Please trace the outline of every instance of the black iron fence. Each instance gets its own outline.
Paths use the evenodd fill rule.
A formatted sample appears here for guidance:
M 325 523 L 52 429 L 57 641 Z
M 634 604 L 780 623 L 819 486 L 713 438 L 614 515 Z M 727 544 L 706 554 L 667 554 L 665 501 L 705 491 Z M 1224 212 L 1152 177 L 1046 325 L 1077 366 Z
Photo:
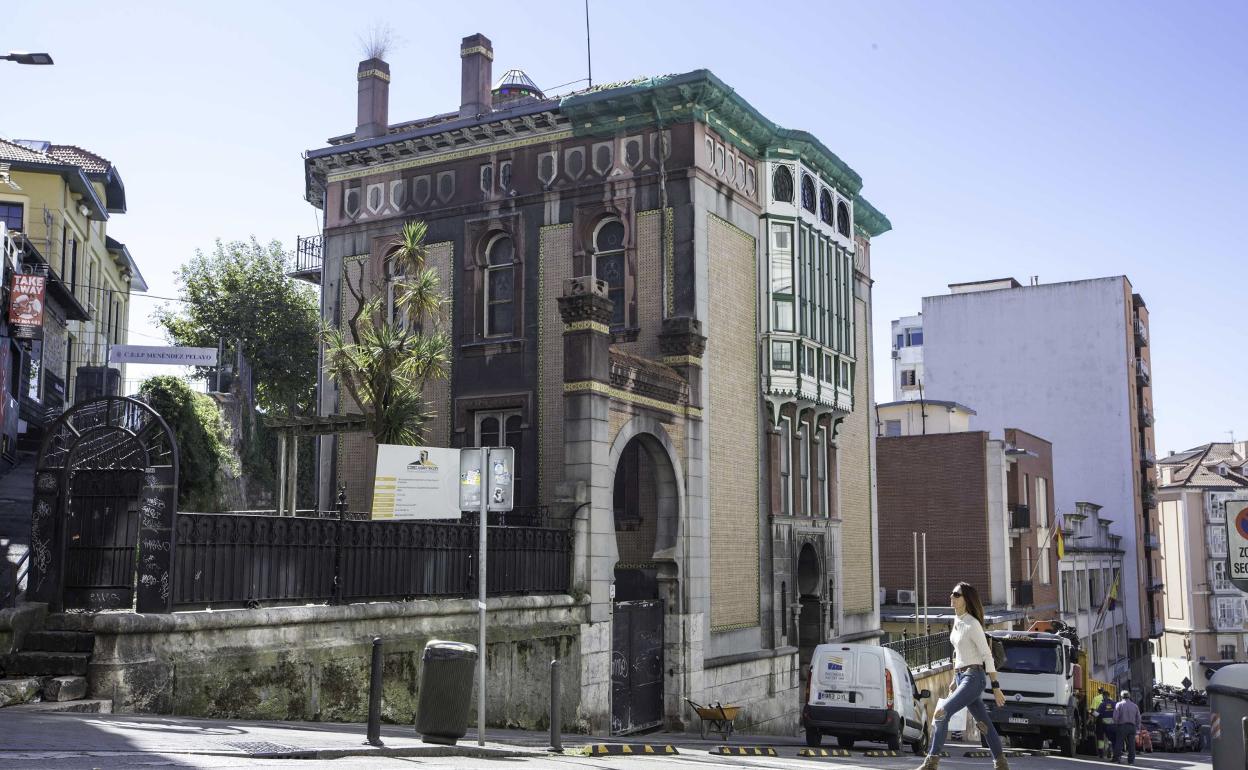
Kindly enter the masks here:
M 372 521 L 334 512 L 335 518 L 287 517 L 259 514 L 178 513 L 172 602 L 176 608 L 257 606 L 296 603 L 349 602 L 444 597 L 469 597 L 477 594 L 478 527 L 460 522 L 424 521 Z M 572 534 L 567 528 L 555 526 L 492 526 L 487 529 L 487 593 L 494 595 L 566 593 L 569 589 Z
M 307 237 L 297 236 L 294 260 L 295 273 L 299 273 L 320 271 L 322 264 L 322 247 L 323 239 L 321 235 Z
M 952 660 L 953 652 L 948 632 L 927 635 L 887 642 L 884 646 L 895 650 L 903 656 L 911 669 L 930 667 Z

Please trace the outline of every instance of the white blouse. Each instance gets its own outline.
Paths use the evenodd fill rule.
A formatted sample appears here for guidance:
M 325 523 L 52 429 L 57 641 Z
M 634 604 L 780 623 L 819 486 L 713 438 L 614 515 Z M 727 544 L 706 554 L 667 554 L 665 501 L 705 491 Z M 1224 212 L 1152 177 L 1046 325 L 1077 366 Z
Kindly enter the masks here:
M 971 665 L 982 664 L 989 675 L 996 674 L 995 662 L 985 633 L 979 621 L 967 612 L 956 616 L 950 634 L 950 641 L 954 650 L 955 660 L 955 669 Z

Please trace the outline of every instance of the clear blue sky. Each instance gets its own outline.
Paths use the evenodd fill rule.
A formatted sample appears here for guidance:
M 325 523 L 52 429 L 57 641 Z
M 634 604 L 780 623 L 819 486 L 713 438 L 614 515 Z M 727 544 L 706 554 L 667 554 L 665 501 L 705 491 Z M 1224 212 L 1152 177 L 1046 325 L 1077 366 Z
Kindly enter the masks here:
M 891 218 L 895 228 L 874 247 L 876 377 L 880 396 L 889 397 L 888 320 L 920 309 L 922 296 L 944 292 L 949 282 L 1038 274 L 1042 283 L 1126 273 L 1151 309 L 1158 454 L 1228 437 L 1246 438 L 1245 268 L 1235 232 L 1248 200 L 1248 53 L 1248 3 L 985 2 L 591 2 L 595 80 L 601 82 L 709 67 L 777 123 L 813 132 L 863 176 L 865 195 Z M 0 50 L 50 50 L 58 64 L 43 69 L 0 62 L 0 136 L 81 144 L 115 161 L 127 185 L 129 213 L 114 218 L 109 231 L 129 244 L 155 295 L 175 295 L 174 267 L 215 238 L 277 238 L 287 244 L 318 229 L 317 213 L 303 201 L 301 152 L 354 129 L 358 34 L 375 22 L 390 22 L 403 40 L 392 55 L 391 121 L 455 109 L 459 101 L 458 39 L 482 31 L 496 45 L 495 71 L 521 67 L 545 88 L 585 74 L 582 2 L 476 2 L 448 6 L 406 2 L 92 3 L 10 3 L 0 33 Z M 150 300 L 137 300 L 132 343 L 151 342 Z

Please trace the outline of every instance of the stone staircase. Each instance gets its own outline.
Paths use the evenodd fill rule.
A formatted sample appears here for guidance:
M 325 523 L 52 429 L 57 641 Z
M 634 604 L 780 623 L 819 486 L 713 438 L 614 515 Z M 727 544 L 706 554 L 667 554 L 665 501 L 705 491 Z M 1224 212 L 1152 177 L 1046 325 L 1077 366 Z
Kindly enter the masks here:
M 94 645 L 94 634 L 89 631 L 49 629 L 26 632 L 17 651 L 3 661 L 4 678 L 0 679 L 0 706 L 25 710 L 111 713 L 111 701 L 86 698 L 88 687 L 86 676 Z

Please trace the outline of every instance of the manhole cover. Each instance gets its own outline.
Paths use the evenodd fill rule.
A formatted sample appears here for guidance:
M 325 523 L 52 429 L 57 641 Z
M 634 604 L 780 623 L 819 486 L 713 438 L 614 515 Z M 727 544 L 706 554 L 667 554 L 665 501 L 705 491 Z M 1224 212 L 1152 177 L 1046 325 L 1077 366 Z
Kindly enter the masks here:
M 295 747 L 287 745 L 263 741 L 254 741 L 252 742 L 225 742 L 226 745 L 249 754 L 256 755 L 261 754 L 265 755 L 276 754 L 286 755 L 299 750 Z

